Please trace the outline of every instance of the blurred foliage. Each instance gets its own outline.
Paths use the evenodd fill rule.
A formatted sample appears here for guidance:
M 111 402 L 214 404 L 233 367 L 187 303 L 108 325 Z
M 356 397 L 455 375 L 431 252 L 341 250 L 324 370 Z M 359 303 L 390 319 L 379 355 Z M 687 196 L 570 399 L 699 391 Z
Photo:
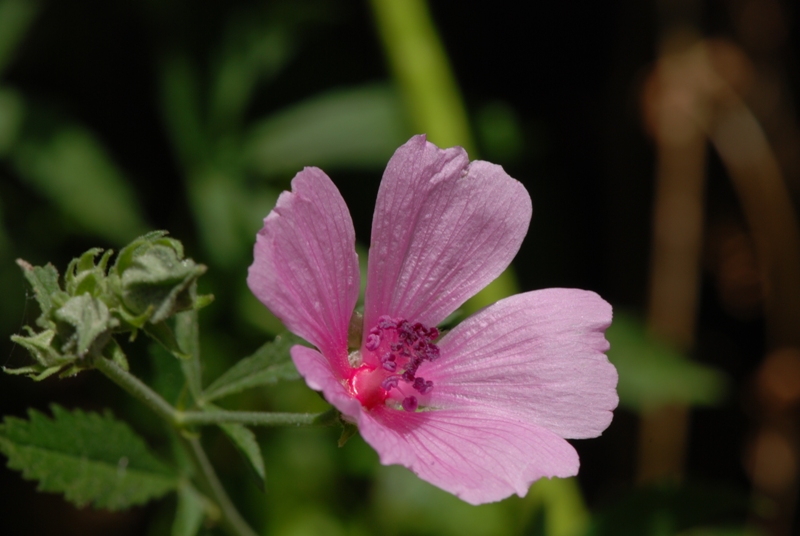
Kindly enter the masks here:
M 665 485 L 639 490 L 624 497 L 616 504 L 598 513 L 592 521 L 592 526 L 585 536 L 631 536 L 648 535 L 653 536 L 682 534 L 700 534 L 712 536 L 756 534 L 732 525 L 748 511 L 748 500 L 744 495 L 721 486 L 704 484 L 694 484 L 686 486 Z
M 680 404 L 700 406 L 711 406 L 720 404 L 724 399 L 727 388 L 727 379 L 722 372 L 691 360 L 667 345 L 653 339 L 647 335 L 644 323 L 629 314 L 617 312 L 606 335 L 610 345 L 608 356 L 619 372 L 618 392 L 622 406 L 640 413 L 670 404 Z

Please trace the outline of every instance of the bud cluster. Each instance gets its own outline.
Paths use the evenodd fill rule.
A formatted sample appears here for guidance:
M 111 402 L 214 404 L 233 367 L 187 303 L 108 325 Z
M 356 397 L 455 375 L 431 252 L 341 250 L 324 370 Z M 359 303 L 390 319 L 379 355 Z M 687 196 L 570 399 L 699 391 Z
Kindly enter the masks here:
M 127 370 L 127 359 L 113 336 L 127 332 L 132 339 L 141 329 L 179 357 L 181 353 L 167 319 L 179 312 L 199 308 L 210 303 L 212 296 L 197 296 L 196 279 L 206 271 L 206 267 L 184 257 L 183 246 L 178 240 L 167 237 L 165 231 L 156 231 L 138 238 L 121 250 L 110 268 L 109 262 L 113 252 L 94 248 L 71 261 L 64 275 L 63 286 L 59 281 L 59 274 L 51 264 L 41 267 L 32 265 L 22 260 L 17 261 L 33 290 L 41 312 L 35 323 L 39 330 L 25 326 L 27 335 L 13 335 L 12 340 L 27 349 L 36 362 L 30 366 L 3 370 L 12 374 L 25 374 L 39 381 L 53 374 L 71 375 L 92 366 L 92 358 L 99 356 L 108 357 Z

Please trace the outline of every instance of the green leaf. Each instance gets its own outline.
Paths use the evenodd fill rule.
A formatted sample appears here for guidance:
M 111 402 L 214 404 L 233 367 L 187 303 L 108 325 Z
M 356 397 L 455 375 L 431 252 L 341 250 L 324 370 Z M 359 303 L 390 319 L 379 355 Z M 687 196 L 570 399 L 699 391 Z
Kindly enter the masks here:
M 256 484 L 261 491 L 265 491 L 265 465 L 262 456 L 261 450 L 258 444 L 254 433 L 249 429 L 243 425 L 234 423 L 224 423 L 219 425 L 220 427 L 231 440 L 244 459 Z
M 273 384 L 281 380 L 292 380 L 300 378 L 291 360 L 290 348 L 297 344 L 303 344 L 302 339 L 291 334 L 286 333 L 263 345 L 252 355 L 241 360 L 222 375 L 206 389 L 203 396 L 206 401 L 210 401 L 239 392 L 250 388 Z
M 145 225 L 143 215 L 130 184 L 94 135 L 84 128 L 74 125 L 57 123 L 44 129 L 42 133 L 31 133 L 26 125 L 12 154 L 14 164 L 20 177 L 36 188 L 54 204 L 89 231 L 116 243 L 122 243 L 143 232 Z
M 328 93 L 297 105 L 272 116 L 255 126 L 245 143 L 244 160 L 255 170 L 268 176 L 297 172 L 305 166 L 313 165 L 327 169 L 334 167 L 346 167 L 382 169 L 397 147 L 406 141 L 409 131 L 403 121 L 403 107 L 395 91 L 387 86 L 369 86 Z
M 193 536 L 197 534 L 200 528 L 209 506 L 207 500 L 189 484 L 183 484 L 178 490 L 178 502 L 177 509 L 171 532 L 172 536 Z
M 17 264 L 22 268 L 24 276 L 28 281 L 33 289 L 35 298 L 39 304 L 41 315 L 37 321 L 37 325 L 44 328 L 50 327 L 48 319 L 54 306 L 53 299 L 53 295 L 61 290 L 58 282 L 59 276 L 57 271 L 51 263 L 43 267 L 33 266 L 21 259 L 17 259 Z
M 618 392 L 621 405 L 640 412 L 654 409 L 665 404 L 676 403 L 703 406 L 715 405 L 722 401 L 726 392 L 727 380 L 723 373 L 715 369 L 692 361 L 666 345 L 648 338 L 642 323 L 630 316 L 623 314 L 616 314 L 611 326 L 605 334 L 610 343 L 609 359 L 617 367 L 619 374 Z
M 97 507 L 115 510 L 146 502 L 163 495 L 177 487 L 178 482 L 174 473 L 150 453 L 142 439 L 124 423 L 110 416 L 76 410 L 71 412 L 53 404 L 53 420 L 34 410 L 29 411 L 29 421 L 7 416 L 0 428 L 0 450 L 9 458 L 8 467 L 22 471 L 24 479 L 39 481 L 40 491 L 64 493 L 66 499 L 78 506 L 92 504 Z

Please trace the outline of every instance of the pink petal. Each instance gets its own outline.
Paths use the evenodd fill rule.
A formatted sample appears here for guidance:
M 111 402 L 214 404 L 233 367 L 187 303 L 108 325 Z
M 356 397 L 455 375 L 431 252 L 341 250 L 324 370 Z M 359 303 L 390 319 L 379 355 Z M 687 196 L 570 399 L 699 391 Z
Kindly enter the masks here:
M 424 136 L 416 136 L 395 152 L 386 169 L 379 191 L 373 221 L 365 306 L 365 330 L 384 314 L 434 326 L 499 275 L 509 264 L 517 252 L 529 225 L 531 213 L 530 197 L 524 187 L 506 174 L 500 166 L 481 161 L 469 163 L 466 152 L 459 147 L 442 150 L 427 142 Z
M 248 284 L 253 293 L 293 332 L 317 346 L 342 374 L 347 366 L 347 334 L 349 322 L 359 293 L 359 273 L 353 224 L 347 207 L 338 190 L 325 173 L 316 168 L 305 168 L 292 180 L 292 191 L 281 193 L 275 208 L 264 220 L 264 226 L 258 233 L 254 253 L 255 259 L 249 270 Z
M 435 383 L 430 395 L 430 406 L 446 408 L 474 404 L 494 407 L 506 415 L 513 415 L 567 438 L 597 437 L 609 424 L 618 401 L 615 388 L 618 378 L 616 370 L 603 353 L 609 346 L 603 335 L 611 320 L 611 306 L 593 292 L 573 289 L 546 289 L 513 296 L 484 309 L 467 319 L 443 337 L 439 344 L 441 357 L 433 363 L 425 363 L 418 374 Z
M 298 371 L 312 390 L 321 391 L 327 401 L 344 414 L 357 419 L 361 411 L 361 405 L 359 401 L 351 396 L 333 369 L 331 363 L 321 354 L 317 350 L 297 345 L 292 347 L 291 354 L 294 363 Z
M 359 422 L 360 435 L 378 452 L 383 465 L 398 464 L 406 466 L 422 479 L 474 505 L 501 500 L 514 493 L 525 496 L 532 482 L 543 477 L 565 477 L 577 474 L 579 463 L 577 453 L 569 443 L 546 429 L 494 412 L 487 408 L 451 409 L 413 413 L 381 407 L 371 412 L 363 412 Z

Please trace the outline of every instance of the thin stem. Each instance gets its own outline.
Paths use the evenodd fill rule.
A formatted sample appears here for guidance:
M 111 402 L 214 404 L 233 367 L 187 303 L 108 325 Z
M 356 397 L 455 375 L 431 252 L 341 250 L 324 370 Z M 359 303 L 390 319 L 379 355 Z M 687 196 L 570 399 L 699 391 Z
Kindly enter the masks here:
M 149 387 L 140 380 L 113 362 L 103 357 L 99 356 L 94 361 L 95 367 L 107 377 L 149 408 L 162 418 L 172 425 L 176 426 L 178 413 L 175 408 Z
M 304 413 L 287 413 L 253 412 L 218 410 L 204 411 L 191 411 L 179 413 L 178 420 L 183 426 L 200 425 L 210 425 L 226 423 L 236 423 L 254 426 L 283 426 L 287 425 L 302 426 L 328 426 L 335 423 L 338 413 L 334 408 L 326 412 L 314 414 Z
M 223 515 L 221 522 L 222 527 L 229 533 L 238 536 L 256 536 L 256 532 L 247 524 L 231 501 L 215 472 L 198 438 L 194 437 L 188 438 L 181 436 L 182 442 L 192 458 L 193 463 L 199 474 L 204 491 L 212 497 L 222 511 Z

